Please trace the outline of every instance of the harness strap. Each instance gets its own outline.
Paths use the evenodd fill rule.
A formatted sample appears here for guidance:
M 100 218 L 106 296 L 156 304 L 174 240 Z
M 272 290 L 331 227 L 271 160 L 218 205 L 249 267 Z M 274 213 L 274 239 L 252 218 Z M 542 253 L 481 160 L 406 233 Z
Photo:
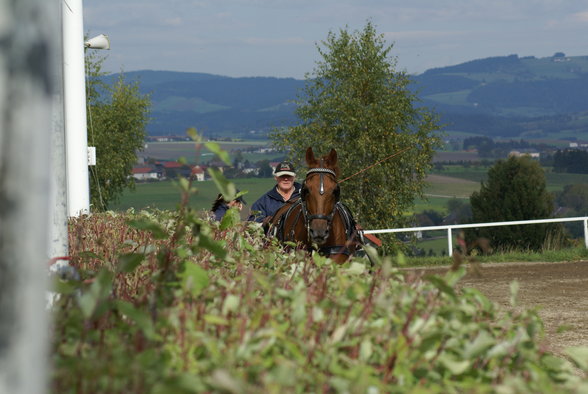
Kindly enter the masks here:
M 302 214 L 302 209 L 300 209 L 294 221 L 294 223 L 292 227 L 291 228 L 289 236 L 292 241 L 294 241 L 295 237 L 295 229 L 298 222 L 299 221 Z M 298 204 L 296 205 L 302 205 L 302 203 Z
M 346 205 L 339 201 L 336 204 L 336 209 L 340 214 L 343 220 L 346 229 L 346 233 L 347 239 L 351 239 L 356 232 L 356 223 L 349 209 Z
M 327 168 L 323 168 L 319 167 L 317 168 L 312 168 L 307 171 L 306 176 L 313 173 L 326 173 L 330 174 L 335 177 L 336 177 L 336 174 L 334 170 Z
M 280 218 L 278 222 L 276 227 L 275 236 L 281 241 L 285 241 L 285 237 L 284 230 L 286 221 L 290 216 L 295 208 L 301 205 L 302 201 L 301 199 L 293 200 L 291 205 L 288 209 Z M 301 210 L 296 218 L 295 223 L 299 220 Z M 294 225 L 291 232 L 290 236 L 293 240 L 293 233 Z
M 334 254 L 344 254 L 348 256 L 352 255 L 351 254 L 351 251 L 344 245 L 334 245 L 330 246 L 326 246 L 319 248 L 319 254 L 326 256 Z

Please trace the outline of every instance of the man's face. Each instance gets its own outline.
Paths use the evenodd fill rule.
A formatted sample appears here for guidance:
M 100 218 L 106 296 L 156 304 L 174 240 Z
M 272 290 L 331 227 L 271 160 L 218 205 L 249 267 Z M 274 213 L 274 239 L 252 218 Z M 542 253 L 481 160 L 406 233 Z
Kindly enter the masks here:
M 289 175 L 281 175 L 283 176 L 275 177 L 279 188 L 283 190 L 289 190 L 293 187 L 294 181 L 294 177 Z

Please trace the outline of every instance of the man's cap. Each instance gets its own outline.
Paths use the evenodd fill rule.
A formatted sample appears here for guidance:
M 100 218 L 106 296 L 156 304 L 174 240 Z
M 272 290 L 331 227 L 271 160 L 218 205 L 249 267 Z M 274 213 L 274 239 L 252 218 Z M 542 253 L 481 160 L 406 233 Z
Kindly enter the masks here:
M 239 202 L 241 202 L 241 203 L 246 205 L 247 204 L 242 195 L 238 197 L 235 200 Z M 237 194 L 241 191 L 238 189 L 236 189 L 236 192 Z
M 286 162 L 282 162 L 277 165 L 274 171 L 274 175 L 278 177 L 285 175 L 294 176 L 296 176 L 295 170 L 292 164 L 293 163 L 288 162 L 284 161 Z

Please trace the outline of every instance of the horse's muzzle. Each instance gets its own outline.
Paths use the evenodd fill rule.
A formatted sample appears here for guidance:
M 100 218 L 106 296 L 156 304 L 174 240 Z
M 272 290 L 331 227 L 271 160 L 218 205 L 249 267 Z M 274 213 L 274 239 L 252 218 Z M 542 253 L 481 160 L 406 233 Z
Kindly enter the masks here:
M 310 230 L 310 236 L 312 243 L 316 244 L 320 246 L 324 245 L 329 235 L 329 230 L 328 226 L 318 226 L 316 227 L 311 227 Z

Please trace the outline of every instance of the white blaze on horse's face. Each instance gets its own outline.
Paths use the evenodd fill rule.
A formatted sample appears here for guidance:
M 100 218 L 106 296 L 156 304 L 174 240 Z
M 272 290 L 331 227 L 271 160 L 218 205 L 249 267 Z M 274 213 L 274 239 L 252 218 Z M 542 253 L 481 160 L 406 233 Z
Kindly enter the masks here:
M 306 160 L 309 167 L 302 192 L 306 214 L 306 224 L 309 238 L 311 242 L 320 246 L 324 245 L 329 236 L 333 217 L 335 210 L 335 205 L 339 198 L 339 187 L 336 178 L 337 175 L 334 169 L 336 162 L 336 154 L 333 149 L 330 155 L 324 157 L 319 160 L 315 159 L 312 149 L 308 148 Z

